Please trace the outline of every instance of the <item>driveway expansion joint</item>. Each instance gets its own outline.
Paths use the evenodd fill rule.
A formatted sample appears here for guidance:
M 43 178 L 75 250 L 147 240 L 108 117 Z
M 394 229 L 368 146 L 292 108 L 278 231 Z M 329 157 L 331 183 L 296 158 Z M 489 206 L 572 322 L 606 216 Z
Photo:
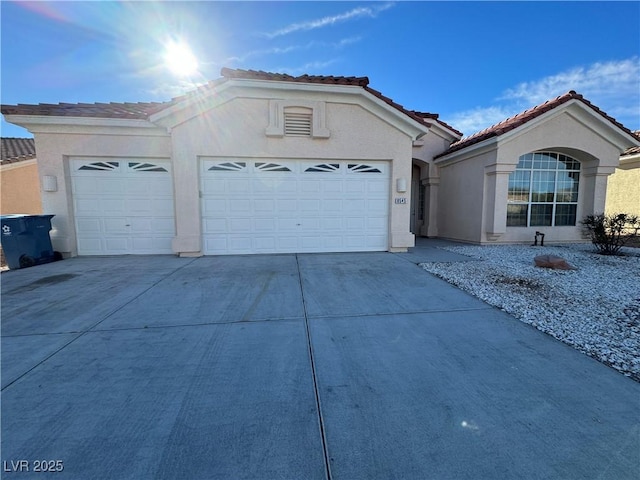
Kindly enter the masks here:
M 331 467 L 331 462 L 328 451 L 325 425 L 323 417 L 317 377 L 313 346 L 305 298 L 305 294 L 303 284 L 303 280 L 297 253 L 295 256 L 304 317 L 305 330 L 311 370 L 313 382 L 314 393 L 315 399 L 322 445 L 326 477 L 327 480 L 332 480 Z

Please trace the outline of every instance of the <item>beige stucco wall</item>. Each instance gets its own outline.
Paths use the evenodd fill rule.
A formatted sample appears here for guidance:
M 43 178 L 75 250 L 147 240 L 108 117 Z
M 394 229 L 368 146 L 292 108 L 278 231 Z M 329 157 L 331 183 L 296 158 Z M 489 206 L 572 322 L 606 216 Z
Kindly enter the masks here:
M 603 119 L 578 106 L 569 106 L 539 118 L 511 132 L 445 158 L 439 162 L 441 179 L 439 202 L 440 218 L 439 222 L 440 236 L 466 241 L 482 243 L 516 243 L 533 242 L 536 230 L 545 233 L 545 242 L 572 242 L 585 240 L 579 221 L 587 214 L 600 212 L 604 210 L 607 187 L 607 178 L 618 164 L 620 152 L 620 135 Z M 567 154 L 581 162 L 581 169 L 576 226 L 566 227 L 506 227 L 506 212 L 509 174 L 514 170 L 521 155 L 535 151 L 553 151 Z M 447 220 L 449 207 L 455 208 L 456 213 Z M 481 203 L 482 211 L 477 210 Z
M 389 162 L 391 168 L 390 193 L 389 250 L 400 251 L 414 245 L 414 236 L 410 232 L 410 204 L 395 204 L 394 199 L 399 196 L 410 198 L 410 192 L 396 193 L 395 188 L 397 179 L 404 178 L 410 186 L 412 162 L 412 140 L 423 128 L 384 103 L 367 95 L 358 87 L 335 94 L 310 90 L 290 91 L 234 87 L 232 91 L 181 107 L 172 108 L 165 116 L 151 117 L 154 122 L 106 120 L 84 123 L 83 119 L 46 121 L 30 126 L 36 141 L 40 179 L 49 175 L 56 178 L 58 187 L 55 192 L 42 192 L 43 212 L 55 214 L 51 236 L 55 249 L 66 255 L 77 255 L 69 162 L 75 158 L 165 158 L 171 160 L 174 179 L 176 231 L 172 247 L 176 253 L 187 256 L 202 254 L 199 158 L 204 157 L 231 157 L 352 160 L 357 161 L 377 160 Z M 270 101 L 283 99 L 296 101 L 325 102 L 326 126 L 330 132 L 329 138 L 280 137 L 268 136 L 266 132 L 270 121 Z
M 640 154 L 633 160 L 629 159 L 628 161 L 622 160 L 619 168 L 609 177 L 608 181 L 605 212 L 609 214 L 622 213 L 626 213 L 640 216 Z
M 41 201 L 37 162 L 33 159 L 19 162 L 13 164 L 3 165 L 0 169 L 1 186 L 0 211 L 1 214 L 38 214 L 42 213 L 42 206 Z
M 390 162 L 391 166 L 390 197 L 389 250 L 403 250 L 414 245 L 414 236 L 409 232 L 410 212 L 410 203 L 395 205 L 394 198 L 400 196 L 409 198 L 410 192 L 399 194 L 395 192 L 396 179 L 403 178 L 410 184 L 412 139 L 406 134 L 375 115 L 361 104 L 355 103 L 350 97 L 341 103 L 341 96 L 315 95 L 311 92 L 288 94 L 287 100 L 316 101 L 326 101 L 326 125 L 330 132 L 330 138 L 289 137 L 272 137 L 265 134 L 269 121 L 269 104 L 274 98 L 264 91 L 265 98 L 236 98 L 172 128 L 174 171 L 176 198 L 177 237 L 174 242 L 174 250 L 186 254 L 198 254 L 201 250 L 201 235 L 199 187 L 199 162 L 201 157 L 267 158 L 272 159 L 326 159 L 362 161 L 379 160 Z
M 490 151 L 439 167 L 440 179 L 437 214 L 438 218 L 438 237 L 476 243 L 481 241 L 480 234 L 483 220 L 484 188 L 485 166 L 493 162 L 495 151 Z

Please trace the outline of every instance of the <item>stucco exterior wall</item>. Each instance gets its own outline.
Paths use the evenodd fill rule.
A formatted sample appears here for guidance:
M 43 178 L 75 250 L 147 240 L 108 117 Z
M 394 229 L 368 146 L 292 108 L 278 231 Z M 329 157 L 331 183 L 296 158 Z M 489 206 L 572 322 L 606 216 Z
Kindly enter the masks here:
M 286 98 L 308 101 L 326 101 L 326 125 L 330 132 L 329 138 L 290 137 L 268 137 L 265 132 L 269 124 L 269 103 L 272 98 L 247 98 L 241 96 L 178 125 L 172 129 L 173 154 L 176 201 L 177 236 L 174 242 L 174 251 L 194 255 L 201 251 L 201 235 L 199 187 L 199 157 L 267 158 L 272 159 L 327 159 L 360 161 L 375 160 L 387 161 L 391 163 L 389 241 L 391 250 L 402 250 L 414 245 L 414 237 L 409 231 L 410 203 L 396 205 L 393 199 L 399 195 L 395 191 L 396 179 L 403 178 L 410 182 L 411 176 L 411 138 L 358 104 L 340 102 L 340 96 L 293 95 Z M 409 192 L 400 194 L 409 197 Z
M 169 158 L 171 150 L 169 137 L 166 132 L 154 130 L 152 134 L 131 135 L 136 132 L 132 129 L 119 134 L 117 129 L 99 129 L 80 133 L 69 127 L 57 133 L 35 133 L 34 137 L 38 156 L 38 169 L 41 182 L 44 176 L 52 176 L 56 178 L 58 189 L 54 192 L 42 192 L 42 213 L 53 213 L 51 237 L 54 250 L 60 251 L 64 255 L 77 255 L 77 250 L 73 212 L 72 189 L 69 167 L 69 160 L 74 157 L 155 158 Z
M 440 179 L 438 201 L 438 237 L 476 243 L 480 242 L 483 219 L 484 187 L 484 175 L 485 165 L 490 164 L 495 156 L 495 152 L 485 152 L 485 153 L 467 158 L 462 161 L 440 166 Z
M 545 242 L 573 242 L 586 240 L 580 222 L 585 215 L 604 211 L 608 177 L 619 163 L 620 150 L 619 139 L 612 135 L 609 125 L 579 106 L 570 106 L 564 110 L 554 111 L 544 118 L 537 119 L 507 134 L 490 139 L 484 143 L 440 160 L 439 235 L 443 237 L 479 243 L 519 243 L 532 242 L 537 231 L 545 233 Z M 581 162 L 576 222 L 576 226 L 546 227 L 506 227 L 508 184 L 509 174 L 514 171 L 520 156 L 534 151 L 552 151 L 566 154 Z M 482 205 L 482 212 L 478 211 L 478 205 Z M 608 140 L 609 135 L 616 140 Z
M 566 154 L 581 162 L 581 167 L 576 222 L 576 226 L 540 227 L 506 227 L 504 234 L 499 238 L 499 242 L 508 243 L 533 241 L 536 231 L 545 233 L 545 242 L 552 243 L 580 242 L 586 240 L 580 221 L 586 215 L 604 211 L 607 184 L 607 178 L 618 164 L 620 153 L 619 148 L 606 140 L 569 113 L 562 113 L 537 126 L 499 146 L 499 161 L 504 164 L 512 165 L 514 170 L 521 155 L 535 151 L 552 151 Z M 506 226 L 506 209 L 504 216 Z
M 622 213 L 626 213 L 640 216 L 640 156 L 634 161 L 626 162 L 622 161 L 619 168 L 609 177 L 608 181 L 605 212 L 609 214 Z
M 42 207 L 37 163 L 35 159 L 18 162 L 14 164 L 3 165 L 0 171 L 1 186 L 0 211 L 1 214 L 42 214 Z

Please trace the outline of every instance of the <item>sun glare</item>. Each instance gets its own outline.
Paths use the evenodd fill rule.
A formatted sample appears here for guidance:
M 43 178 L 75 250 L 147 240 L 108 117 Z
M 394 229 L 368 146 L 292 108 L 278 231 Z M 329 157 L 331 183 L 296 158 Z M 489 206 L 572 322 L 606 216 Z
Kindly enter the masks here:
M 196 73 L 198 69 L 198 61 L 188 45 L 186 43 L 171 41 L 166 46 L 164 60 L 166 67 L 173 73 L 178 76 L 185 77 L 190 76 Z

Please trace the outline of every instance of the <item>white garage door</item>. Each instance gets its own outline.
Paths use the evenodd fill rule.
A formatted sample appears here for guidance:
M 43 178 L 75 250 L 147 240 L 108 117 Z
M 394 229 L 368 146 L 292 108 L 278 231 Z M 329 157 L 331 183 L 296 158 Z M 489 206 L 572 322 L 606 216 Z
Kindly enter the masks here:
M 169 161 L 114 159 L 103 160 L 87 159 L 74 159 L 71 163 L 72 187 L 78 250 L 79 255 L 159 254 L 172 253 L 171 242 L 175 234 L 174 209 L 172 179 Z
M 203 231 L 204 254 L 215 254 L 375 251 L 386 251 L 388 246 L 389 165 L 385 162 L 282 160 L 207 159 L 201 162 Z

